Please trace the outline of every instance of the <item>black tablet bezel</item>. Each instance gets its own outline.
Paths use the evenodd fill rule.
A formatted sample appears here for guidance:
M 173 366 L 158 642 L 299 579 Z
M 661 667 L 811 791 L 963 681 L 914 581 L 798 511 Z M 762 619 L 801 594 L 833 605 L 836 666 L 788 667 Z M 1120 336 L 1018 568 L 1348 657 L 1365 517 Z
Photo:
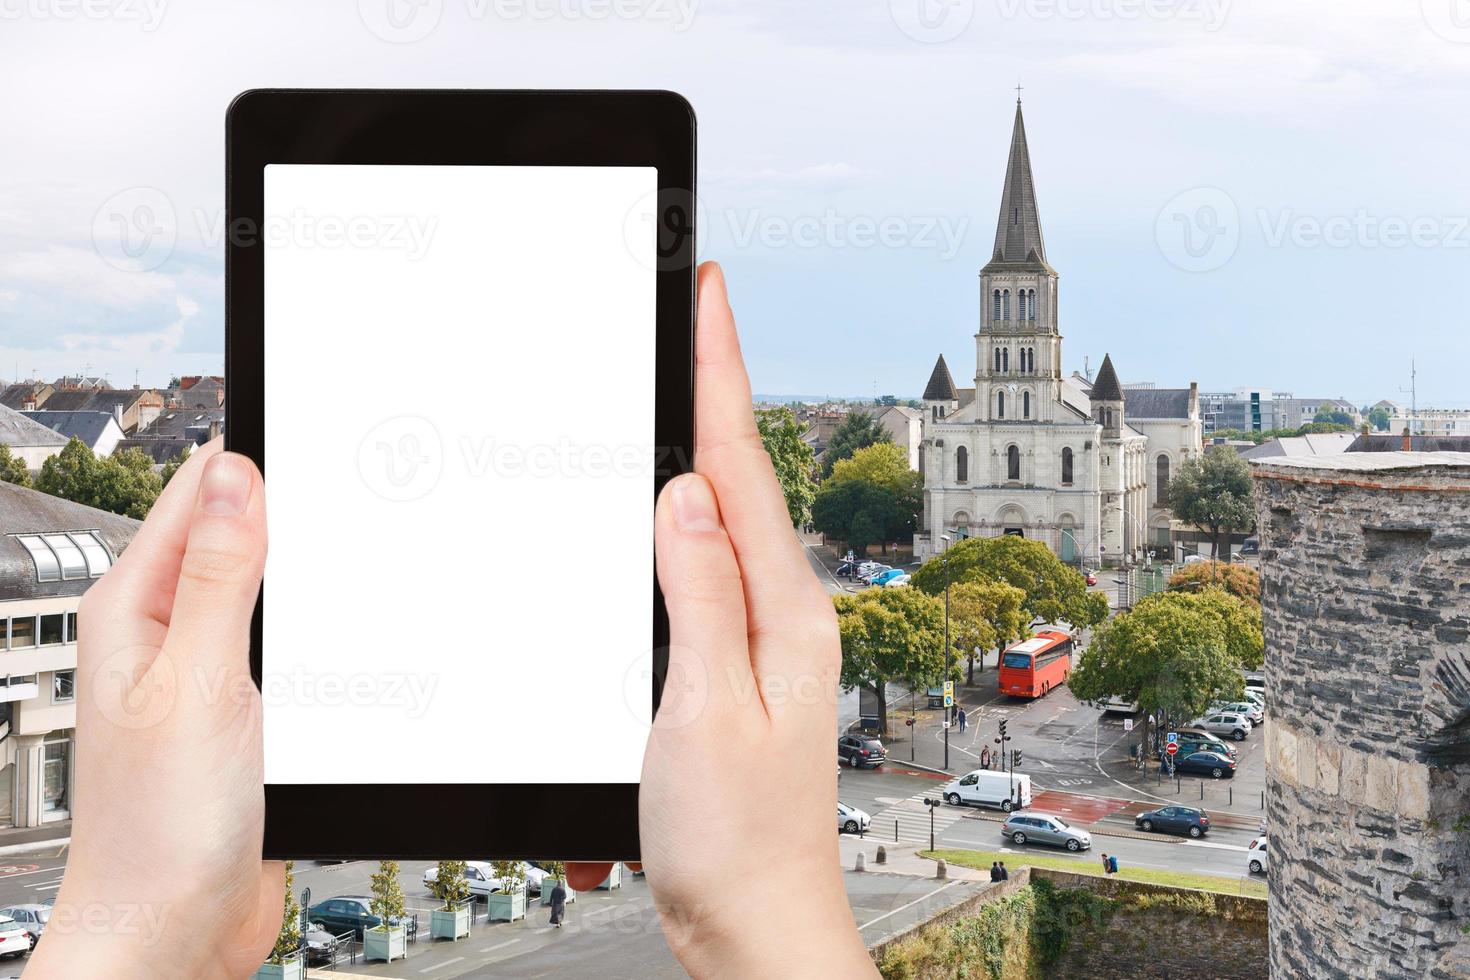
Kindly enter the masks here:
M 263 249 L 254 230 L 263 227 L 263 170 L 269 163 L 527 166 L 653 166 L 659 171 L 655 438 L 662 461 L 655 480 L 655 495 L 671 477 L 691 468 L 694 436 L 693 383 L 695 120 L 691 106 L 678 94 L 658 91 L 291 90 L 251 90 L 237 97 L 227 112 L 226 447 L 253 458 L 270 484 L 263 430 Z M 267 784 L 263 851 L 265 858 L 516 858 L 588 861 L 638 859 L 637 784 Z M 653 705 L 657 707 L 667 665 L 668 622 L 656 580 L 653 592 Z M 267 578 L 252 624 L 251 669 L 258 688 L 262 677 L 261 613 L 270 582 Z M 470 724 L 465 737 L 480 738 Z

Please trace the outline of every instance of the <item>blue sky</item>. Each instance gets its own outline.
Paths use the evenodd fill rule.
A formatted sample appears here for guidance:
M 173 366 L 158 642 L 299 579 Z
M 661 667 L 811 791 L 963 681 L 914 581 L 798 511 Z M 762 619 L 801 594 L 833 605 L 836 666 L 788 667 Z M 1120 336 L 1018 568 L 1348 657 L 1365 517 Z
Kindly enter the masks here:
M 91 370 L 122 384 L 221 368 L 223 111 L 236 91 L 256 86 L 657 87 L 683 91 L 699 111 L 704 256 L 725 262 L 757 391 L 917 394 L 941 351 L 962 385 L 973 372 L 978 270 L 989 257 L 1018 79 L 1023 93 L 1049 260 L 1060 272 L 1067 369 L 1112 355 L 1124 380 L 1225 389 L 1250 385 L 1365 402 L 1400 395 L 1417 356 L 1420 405 L 1470 407 L 1462 375 L 1470 349 L 1470 183 L 1463 178 L 1470 133 L 1470 1 L 1295 0 L 865 0 L 800 4 L 770 0 L 335 0 L 331 2 L 103 0 L 82 15 L 64 0 L 15 0 L 0 6 L 0 133 L 0 378 Z M 119 213 L 161 230 L 137 256 L 120 253 Z

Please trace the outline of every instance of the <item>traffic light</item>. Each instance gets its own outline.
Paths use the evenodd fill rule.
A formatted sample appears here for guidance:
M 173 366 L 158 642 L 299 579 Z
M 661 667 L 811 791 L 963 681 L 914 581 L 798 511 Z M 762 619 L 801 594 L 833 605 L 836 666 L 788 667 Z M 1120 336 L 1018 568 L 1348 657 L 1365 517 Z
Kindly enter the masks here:
M 1018 749 L 1012 751 L 1012 769 L 1020 767 L 1022 759 L 1022 751 Z
M 999 728 L 1000 736 L 1003 740 L 1006 736 L 1007 722 L 1004 718 L 999 721 Z

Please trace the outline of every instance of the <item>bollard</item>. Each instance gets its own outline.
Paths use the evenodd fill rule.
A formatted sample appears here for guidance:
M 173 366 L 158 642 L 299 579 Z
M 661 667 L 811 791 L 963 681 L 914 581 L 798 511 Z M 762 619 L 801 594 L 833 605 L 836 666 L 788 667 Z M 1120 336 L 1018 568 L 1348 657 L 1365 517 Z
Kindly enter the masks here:
M 1200 794 L 1200 800 L 1204 800 L 1204 784 L 1202 780 L 1199 784 Z
M 1264 811 L 1265 807 L 1264 794 L 1264 790 L 1262 790 L 1260 796 L 1260 809 Z
M 856 856 L 854 871 L 859 872 L 865 871 L 865 856 L 863 852 L 859 851 Z
M 1229 799 L 1229 805 L 1233 807 L 1233 785 L 1228 787 Z
M 935 879 L 947 879 L 947 866 L 945 860 L 941 858 L 937 860 L 936 870 Z
M 895 818 L 894 825 L 894 841 L 896 844 L 899 840 L 899 821 Z
M 883 845 L 879 845 L 875 857 L 875 863 L 881 865 L 886 863 L 886 850 Z

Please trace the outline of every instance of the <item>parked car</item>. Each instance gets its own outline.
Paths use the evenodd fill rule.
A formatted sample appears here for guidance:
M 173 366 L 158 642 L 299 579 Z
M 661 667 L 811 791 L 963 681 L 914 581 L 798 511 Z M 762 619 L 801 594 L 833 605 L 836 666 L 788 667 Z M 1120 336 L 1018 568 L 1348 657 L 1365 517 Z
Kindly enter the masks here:
M 1185 833 L 1194 838 L 1201 838 L 1208 833 L 1210 826 L 1210 819 L 1205 810 L 1189 807 L 1172 805 L 1138 814 L 1135 818 L 1135 828 L 1147 832 L 1160 831 L 1174 833 Z
M 870 580 L 870 584 L 876 587 L 882 587 L 897 579 L 906 577 L 906 573 L 902 569 L 892 568 L 888 568 L 872 576 Z
M 861 581 L 871 585 L 877 577 L 889 572 L 899 571 L 887 565 L 879 565 L 865 574 L 860 573 L 859 577 Z
M 464 877 L 472 896 L 479 898 L 502 889 L 504 883 L 503 879 L 495 876 L 493 866 L 490 862 L 480 861 L 467 861 Z M 541 884 L 547 874 L 543 869 L 521 861 L 521 869 L 528 893 L 540 894 Z M 422 882 L 426 888 L 431 887 L 437 880 L 437 866 L 432 865 L 423 872 Z
M 975 770 L 946 784 L 942 791 L 943 800 L 950 805 L 972 805 L 996 807 L 1005 812 L 1022 809 L 1032 804 L 1032 788 L 1030 776 L 989 770 Z
M 0 909 L 0 916 L 7 917 L 15 921 L 32 935 L 33 943 L 40 940 L 52 911 L 52 906 L 43 904 L 20 904 Z
M 879 562 L 871 560 L 865 560 L 857 564 L 856 568 L 856 572 L 859 577 L 863 577 L 869 575 L 877 570 L 888 567 Z
M 1236 761 L 1220 753 L 1200 751 L 1185 756 L 1182 751 L 1174 758 L 1174 764 L 1179 773 L 1207 775 L 1213 778 L 1232 778 L 1236 768 Z
M 1177 733 L 1179 737 L 1178 745 L 1179 749 L 1178 755 L 1182 756 L 1202 752 L 1214 752 L 1235 760 L 1238 756 L 1238 749 L 1224 742 L 1214 735 L 1203 732 L 1181 732 Z
M 1186 555 L 1183 561 L 1183 565 L 1189 565 L 1204 562 L 1209 560 L 1205 556 L 1196 554 Z
M 1027 813 L 1023 814 L 1013 814 L 1003 823 L 1001 831 L 1003 837 L 1018 845 L 1029 843 L 1040 843 L 1063 847 L 1073 852 L 1089 849 L 1092 844 L 1091 835 L 1086 831 L 1069 825 L 1061 817 L 1043 813 Z
M 369 896 L 346 895 L 324 900 L 311 906 L 307 912 L 308 922 L 318 924 L 326 931 L 334 935 L 340 935 L 351 932 L 356 940 L 362 941 L 364 929 L 374 928 L 382 923 L 382 919 L 371 912 Z
M 1229 736 L 1237 741 L 1242 741 L 1248 736 L 1252 729 L 1251 721 L 1244 715 L 1232 712 L 1216 712 L 1190 723 L 1190 727 L 1199 728 L 1212 733 Z
M 334 962 L 338 952 L 349 940 L 332 934 L 320 923 L 312 923 L 300 933 L 304 958 L 308 965 L 329 964 Z
M 849 734 L 838 737 L 838 760 L 845 760 L 852 768 L 876 767 L 881 766 L 886 759 L 886 750 L 879 739 L 873 736 L 860 734 Z
M 1091 572 L 1085 574 L 1085 580 L 1088 587 L 1096 586 L 1098 582 L 1097 576 Z
M 1223 702 L 1212 705 L 1209 711 L 1241 714 L 1248 718 L 1254 727 L 1264 723 L 1264 710 L 1249 699 L 1236 702 Z
M 1138 713 L 1138 706 L 1136 702 L 1132 702 L 1118 696 L 1112 696 L 1096 702 L 1096 706 L 1105 713 L 1119 713 L 1132 715 Z
M 1247 869 L 1251 874 L 1264 874 L 1268 867 L 1268 860 L 1267 837 L 1263 835 L 1252 840 L 1247 849 Z
M 1265 706 L 1265 699 L 1263 691 L 1259 689 L 1247 687 L 1242 695 L 1244 699 L 1254 704 L 1264 712 Z
M 944 688 L 940 685 L 932 685 L 927 687 L 925 692 L 928 708 L 942 708 L 944 701 Z
M 871 816 L 864 811 L 843 803 L 839 801 L 837 805 L 838 811 L 838 827 L 840 832 L 851 834 L 855 834 L 868 829 L 871 823 Z
M 880 583 L 882 587 L 889 588 L 906 586 L 911 583 L 911 575 L 907 574 L 901 574 Z
M 1243 556 L 1253 556 L 1259 554 L 1259 541 L 1258 537 L 1247 537 L 1242 544 L 1239 554 Z
M 0 958 L 13 957 L 19 957 L 28 954 L 35 944 L 35 937 L 19 923 L 7 916 L 0 916 Z

